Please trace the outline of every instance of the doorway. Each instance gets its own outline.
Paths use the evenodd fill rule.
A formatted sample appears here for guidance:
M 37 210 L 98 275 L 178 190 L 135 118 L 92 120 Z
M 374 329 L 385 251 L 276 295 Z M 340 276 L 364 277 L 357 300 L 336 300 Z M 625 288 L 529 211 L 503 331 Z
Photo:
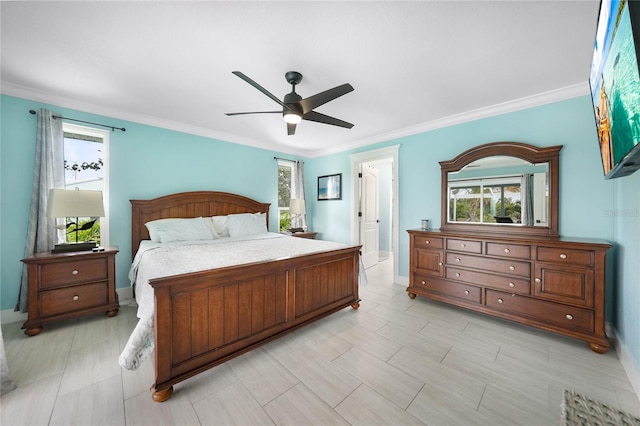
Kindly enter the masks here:
M 352 167 L 353 196 L 352 215 L 352 243 L 362 245 L 362 256 L 365 268 L 373 266 L 383 257 L 390 256 L 393 263 L 393 270 L 394 282 L 399 282 L 398 267 L 398 158 L 399 144 L 388 147 L 350 155 Z

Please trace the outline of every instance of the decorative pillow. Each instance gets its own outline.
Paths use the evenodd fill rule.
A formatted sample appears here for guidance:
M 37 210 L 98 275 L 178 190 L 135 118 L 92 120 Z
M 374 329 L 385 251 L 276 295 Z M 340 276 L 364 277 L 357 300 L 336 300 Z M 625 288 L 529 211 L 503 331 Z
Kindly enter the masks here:
M 239 237 L 258 234 L 267 233 L 266 220 L 266 213 L 246 213 L 244 214 L 233 214 L 228 216 L 227 223 L 229 233 L 231 237 Z
M 227 225 L 227 215 L 223 216 L 215 216 L 211 217 L 212 222 L 216 233 L 219 237 L 229 237 L 229 231 Z
M 159 242 L 163 243 L 181 241 L 206 240 L 213 240 L 214 236 L 205 223 L 202 217 L 190 219 L 164 219 L 148 222 L 145 225 L 149 231 L 151 240 L 155 242 Z

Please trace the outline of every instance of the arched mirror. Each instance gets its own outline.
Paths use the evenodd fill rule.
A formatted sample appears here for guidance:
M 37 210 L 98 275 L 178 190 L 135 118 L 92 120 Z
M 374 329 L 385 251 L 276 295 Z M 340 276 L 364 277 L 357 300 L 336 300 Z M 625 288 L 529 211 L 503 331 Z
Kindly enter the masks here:
M 442 176 L 441 229 L 450 231 L 471 232 L 489 232 L 493 233 L 548 237 L 558 237 L 558 195 L 559 153 L 562 146 L 539 148 L 531 145 L 515 142 L 496 142 L 478 146 L 462 153 L 452 160 L 440 162 Z

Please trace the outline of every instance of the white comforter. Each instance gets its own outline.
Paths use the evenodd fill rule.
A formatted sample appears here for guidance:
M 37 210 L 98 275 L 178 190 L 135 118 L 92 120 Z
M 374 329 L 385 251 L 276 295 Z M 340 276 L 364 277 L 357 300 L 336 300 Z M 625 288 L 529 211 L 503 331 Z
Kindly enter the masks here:
M 150 354 L 154 349 L 153 338 L 154 297 L 153 289 L 148 283 L 150 279 L 246 263 L 273 260 L 347 247 L 343 244 L 334 242 L 291 237 L 273 233 L 267 233 L 240 238 L 221 238 L 214 240 L 181 242 L 177 243 L 153 243 L 149 241 L 142 242 L 130 269 L 129 278 L 134 286 L 138 305 L 137 314 L 139 321 L 119 358 L 120 367 L 130 370 L 136 369 Z M 360 264 L 361 280 L 365 272 Z

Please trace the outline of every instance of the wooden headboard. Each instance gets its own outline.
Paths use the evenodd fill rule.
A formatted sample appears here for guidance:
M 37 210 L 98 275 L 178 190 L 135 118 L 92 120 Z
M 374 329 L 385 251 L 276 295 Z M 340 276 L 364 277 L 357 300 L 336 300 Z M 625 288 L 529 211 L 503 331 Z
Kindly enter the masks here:
M 266 213 L 267 230 L 269 226 L 269 203 L 261 203 L 255 200 L 239 195 L 225 192 L 202 191 L 178 193 L 164 196 L 149 200 L 130 200 L 132 207 L 132 260 L 138 249 L 141 241 L 150 239 L 145 223 L 154 220 L 168 218 L 187 218 L 215 216 L 243 213 Z

